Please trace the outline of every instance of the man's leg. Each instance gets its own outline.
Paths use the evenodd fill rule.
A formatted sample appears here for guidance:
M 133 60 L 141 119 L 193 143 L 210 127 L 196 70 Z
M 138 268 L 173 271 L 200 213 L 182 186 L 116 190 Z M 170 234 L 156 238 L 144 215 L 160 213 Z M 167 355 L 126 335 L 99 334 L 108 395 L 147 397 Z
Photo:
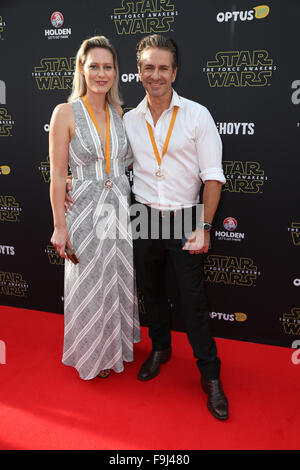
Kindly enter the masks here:
M 220 367 L 220 360 L 217 356 L 217 348 L 212 333 L 207 299 L 204 286 L 203 271 L 203 255 L 190 254 L 188 251 L 182 250 L 182 245 L 180 240 L 171 240 L 167 242 L 168 254 L 170 258 L 172 268 L 176 277 L 180 301 L 180 308 L 183 317 L 188 338 L 193 350 L 195 358 L 197 359 L 197 365 L 203 377 L 211 379 L 219 377 Z
M 162 240 L 140 239 L 134 240 L 134 255 L 137 278 L 137 284 L 140 288 L 144 298 L 144 302 L 149 322 L 149 335 L 152 341 L 152 351 L 149 357 L 143 365 L 138 375 L 139 380 L 145 381 L 154 378 L 160 372 L 160 365 L 168 361 L 171 354 L 171 328 L 169 307 L 165 290 L 165 255 Z
M 186 332 L 195 356 L 197 360 L 197 365 L 200 371 L 202 388 L 208 395 L 207 405 L 210 412 L 218 419 L 223 420 L 228 418 L 228 403 L 219 378 L 220 372 L 220 360 L 217 355 L 217 348 L 212 333 L 207 300 L 204 288 L 203 269 L 203 255 L 199 255 L 191 254 L 187 251 L 182 250 L 182 245 L 180 240 L 171 240 L 166 242 L 168 255 L 169 255 L 177 280 L 180 297 L 180 307 L 185 323 Z
M 153 350 L 162 350 L 171 346 L 171 332 L 169 307 L 165 290 L 165 256 L 163 244 L 161 240 L 142 239 L 138 239 L 134 241 L 134 258 L 137 277 L 137 284 L 143 294 L 145 307 L 149 323 L 149 335 L 152 341 Z

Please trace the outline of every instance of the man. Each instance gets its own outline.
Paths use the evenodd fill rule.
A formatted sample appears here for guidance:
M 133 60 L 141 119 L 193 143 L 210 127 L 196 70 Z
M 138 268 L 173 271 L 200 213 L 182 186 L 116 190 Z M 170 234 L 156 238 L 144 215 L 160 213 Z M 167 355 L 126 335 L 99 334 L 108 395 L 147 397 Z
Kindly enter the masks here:
M 154 212 L 159 218 L 159 237 L 151 237 L 135 239 L 134 244 L 134 254 L 138 283 L 142 291 L 149 320 L 149 334 L 152 340 L 152 352 L 141 368 L 137 378 L 142 381 L 150 380 L 159 374 L 161 365 L 167 362 L 171 355 L 171 329 L 167 313 L 168 307 L 164 282 L 167 263 L 171 262 L 175 274 L 186 331 L 200 370 L 203 390 L 208 394 L 207 406 L 214 417 L 224 420 L 228 418 L 228 404 L 220 379 L 220 360 L 217 356 L 216 345 L 210 330 L 209 312 L 203 284 L 203 253 L 208 253 L 211 224 L 220 199 L 222 185 L 225 181 L 221 163 L 222 144 L 214 122 L 208 110 L 199 104 L 178 96 L 172 87 L 177 71 L 178 55 L 175 43 L 160 35 L 151 35 L 142 39 L 137 46 L 138 73 L 146 93 L 144 100 L 134 109 L 125 114 L 124 122 L 128 138 L 133 152 L 134 194 L 136 202 L 144 205 L 148 212 L 150 225 Z M 177 217 L 190 212 L 193 222 L 193 232 L 179 240 L 174 235 Z M 197 207 L 201 183 L 205 183 L 203 192 L 204 222 L 197 220 Z M 165 218 L 170 222 L 172 235 L 168 240 L 161 234 Z

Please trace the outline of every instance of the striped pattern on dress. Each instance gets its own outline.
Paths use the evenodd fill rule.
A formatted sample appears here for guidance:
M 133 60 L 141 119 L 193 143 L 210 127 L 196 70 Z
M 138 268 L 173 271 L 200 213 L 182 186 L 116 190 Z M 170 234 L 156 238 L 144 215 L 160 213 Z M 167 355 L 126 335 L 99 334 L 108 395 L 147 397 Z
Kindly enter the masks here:
M 97 376 L 101 370 L 111 369 L 118 373 L 124 371 L 124 362 L 131 362 L 134 358 L 133 344 L 140 341 L 140 330 L 133 258 L 133 251 L 129 212 L 130 186 L 125 171 L 125 160 L 128 150 L 128 145 L 122 121 L 113 107 L 109 106 L 111 125 L 111 168 L 109 178 L 114 182 L 111 189 L 104 188 L 104 182 L 107 177 L 105 173 L 105 161 L 101 140 L 82 100 L 79 99 L 72 103 L 75 117 L 76 129 L 69 150 L 69 163 L 73 176 L 73 187 L 70 195 L 76 201 L 71 210 L 65 215 L 70 239 L 80 264 L 75 265 L 69 261 L 65 261 L 65 297 L 64 310 L 65 324 L 63 354 L 63 363 L 75 368 L 82 379 L 89 380 Z

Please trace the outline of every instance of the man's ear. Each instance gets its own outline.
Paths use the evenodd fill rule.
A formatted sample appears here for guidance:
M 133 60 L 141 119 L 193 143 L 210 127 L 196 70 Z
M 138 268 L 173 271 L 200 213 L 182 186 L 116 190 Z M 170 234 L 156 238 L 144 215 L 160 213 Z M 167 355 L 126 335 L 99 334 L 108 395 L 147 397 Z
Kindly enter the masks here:
M 172 84 L 174 82 L 176 78 L 177 72 L 178 69 L 176 67 L 173 71 L 172 78 Z

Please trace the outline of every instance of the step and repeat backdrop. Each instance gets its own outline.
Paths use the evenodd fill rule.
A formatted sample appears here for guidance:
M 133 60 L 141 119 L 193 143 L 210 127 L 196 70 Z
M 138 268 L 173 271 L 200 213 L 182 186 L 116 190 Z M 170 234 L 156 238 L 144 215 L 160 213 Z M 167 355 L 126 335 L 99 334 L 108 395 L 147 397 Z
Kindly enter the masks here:
M 205 259 L 205 276 L 214 335 L 220 337 L 289 347 L 300 338 L 300 248 L 299 173 L 300 102 L 299 27 L 300 5 L 297 0 L 273 1 L 263 4 L 253 0 L 211 0 L 206 2 L 197 0 L 109 0 L 9 1 L 1 0 L 0 5 L 0 304 L 63 314 L 63 262 L 51 245 L 52 217 L 49 196 L 49 169 L 48 138 L 50 118 L 55 105 L 66 101 L 71 90 L 76 52 L 84 39 L 96 35 L 106 35 L 119 51 L 120 83 L 125 112 L 137 105 L 145 95 L 137 74 L 135 46 L 143 35 L 159 32 L 175 39 L 180 49 L 180 69 L 175 84 L 178 94 L 207 106 L 214 118 L 223 143 L 223 165 L 226 178 L 221 201 L 214 221 L 212 247 Z M 169 304 L 175 330 L 184 330 L 174 284 L 169 282 Z M 142 324 L 147 326 L 147 314 L 140 294 L 140 312 Z

